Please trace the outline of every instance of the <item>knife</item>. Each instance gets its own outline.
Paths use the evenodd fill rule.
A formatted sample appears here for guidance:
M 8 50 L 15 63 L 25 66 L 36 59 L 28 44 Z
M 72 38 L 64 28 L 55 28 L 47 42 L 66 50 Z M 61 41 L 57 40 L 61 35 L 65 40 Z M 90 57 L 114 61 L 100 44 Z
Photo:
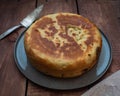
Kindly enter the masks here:
M 9 29 L 0 35 L 0 40 L 7 36 L 11 33 L 15 31 L 17 29 L 21 27 L 23 27 L 28 28 L 39 16 L 39 15 L 43 8 L 43 5 L 41 5 L 38 7 L 32 12 L 25 17 L 20 23 L 20 24 Z

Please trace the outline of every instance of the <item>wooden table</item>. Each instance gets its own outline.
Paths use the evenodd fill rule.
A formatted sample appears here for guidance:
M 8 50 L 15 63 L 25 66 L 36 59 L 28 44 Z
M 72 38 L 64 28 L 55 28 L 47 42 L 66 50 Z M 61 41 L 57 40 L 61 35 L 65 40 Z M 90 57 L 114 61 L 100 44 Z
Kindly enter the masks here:
M 23 76 L 16 66 L 16 65 L 13 54 L 14 52 L 14 46 L 15 42 L 19 35 L 23 30 L 26 30 L 23 28 L 17 30 L 13 33 L 7 37 L 0 41 L 0 96 L 79 96 L 97 83 L 99 82 L 108 76 L 120 69 L 120 0 L 0 0 L 0 34 L 7 30 L 9 28 L 15 25 L 19 24 L 20 20 L 21 20 L 29 13 L 38 6 L 44 2 L 45 6 L 41 15 L 50 14 L 48 13 L 65 12 L 70 12 L 80 14 L 88 18 L 98 26 L 104 33 L 108 38 L 112 46 L 112 54 L 113 58 L 112 63 L 110 67 L 104 76 L 99 80 L 93 84 L 87 87 L 79 89 L 67 91 L 52 90 L 45 88 L 42 87 L 33 83 L 29 80 Z

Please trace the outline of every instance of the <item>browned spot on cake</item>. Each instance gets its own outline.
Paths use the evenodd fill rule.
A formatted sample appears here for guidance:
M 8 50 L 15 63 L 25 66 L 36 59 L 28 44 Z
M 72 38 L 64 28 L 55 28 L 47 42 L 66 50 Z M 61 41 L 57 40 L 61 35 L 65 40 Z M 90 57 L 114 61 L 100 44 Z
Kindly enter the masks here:
M 88 29 L 92 28 L 92 25 L 86 22 L 82 23 L 82 26 L 80 26 L 84 29 Z
M 36 22 L 37 29 L 38 28 L 42 28 L 43 29 L 47 27 L 47 25 L 55 23 L 56 22 L 51 19 L 52 18 L 45 17 L 43 18 L 42 18 L 40 22 Z
M 98 42 L 96 41 L 94 36 L 96 35 L 95 32 L 95 30 L 89 30 L 89 34 L 88 32 L 89 36 L 85 42 L 86 45 L 89 46 L 93 44 L 93 42 Z
M 100 53 L 101 49 L 102 48 L 98 47 L 96 49 L 96 53 L 97 59 L 100 55 Z
M 51 32 L 50 31 L 51 35 L 52 36 L 59 31 L 53 26 L 51 26 L 48 28 Z
M 82 71 L 84 73 L 88 71 L 90 69 L 87 68 Z
M 60 14 L 60 15 L 56 17 L 58 21 L 58 24 L 61 26 L 73 25 L 80 26 L 78 25 L 82 24 L 81 20 L 82 19 L 77 16 L 73 16 L 65 15 Z
M 90 38 L 89 36 L 85 42 L 88 47 L 94 40 L 94 37 L 92 36 L 90 36 Z

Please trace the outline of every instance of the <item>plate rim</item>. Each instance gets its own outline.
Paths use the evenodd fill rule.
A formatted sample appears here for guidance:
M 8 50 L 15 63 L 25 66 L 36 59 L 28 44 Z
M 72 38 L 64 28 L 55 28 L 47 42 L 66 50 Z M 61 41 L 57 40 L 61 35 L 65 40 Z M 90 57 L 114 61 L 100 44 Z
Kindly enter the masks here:
M 18 37 L 15 43 L 14 48 L 14 59 L 17 67 L 22 74 L 23 75 L 25 76 L 25 78 L 40 86 L 42 87 L 51 89 L 56 90 L 71 90 L 83 88 L 88 86 L 94 83 L 102 77 L 106 72 L 110 66 L 112 61 L 112 47 L 107 37 L 104 33 L 102 33 L 104 32 L 99 29 L 100 32 L 106 40 L 109 47 L 110 57 L 107 65 L 103 71 L 99 76 L 96 77 L 98 78 L 96 78 L 91 82 L 87 85 L 79 87 L 80 88 L 76 87 L 78 88 L 64 88 L 60 89 L 62 88 L 56 88 L 50 87 L 46 86 L 48 87 L 41 85 L 33 80 L 31 80 L 31 78 L 25 74 L 24 73 L 23 70 L 19 64 L 18 60 L 17 59 L 17 55 L 16 57 L 17 53 L 16 55 L 17 47 L 17 46 L 22 36 L 23 36 L 27 29 L 25 31 L 21 32 L 21 33 Z

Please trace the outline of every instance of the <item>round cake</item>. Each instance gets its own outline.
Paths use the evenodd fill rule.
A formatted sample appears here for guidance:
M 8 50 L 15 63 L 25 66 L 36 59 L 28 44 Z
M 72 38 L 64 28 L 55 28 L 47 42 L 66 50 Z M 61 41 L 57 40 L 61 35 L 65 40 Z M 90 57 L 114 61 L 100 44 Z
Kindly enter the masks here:
M 57 13 L 55 14 L 51 14 L 44 16 L 39 19 L 29 27 L 25 34 L 24 41 L 24 45 L 27 57 L 31 64 L 38 70 L 43 73 L 51 76 L 63 78 L 67 78 L 79 76 L 91 69 L 97 63 L 100 51 L 101 51 L 102 44 L 102 40 L 101 35 L 99 31 L 95 25 L 90 21 L 84 17 L 83 16 L 71 13 Z

